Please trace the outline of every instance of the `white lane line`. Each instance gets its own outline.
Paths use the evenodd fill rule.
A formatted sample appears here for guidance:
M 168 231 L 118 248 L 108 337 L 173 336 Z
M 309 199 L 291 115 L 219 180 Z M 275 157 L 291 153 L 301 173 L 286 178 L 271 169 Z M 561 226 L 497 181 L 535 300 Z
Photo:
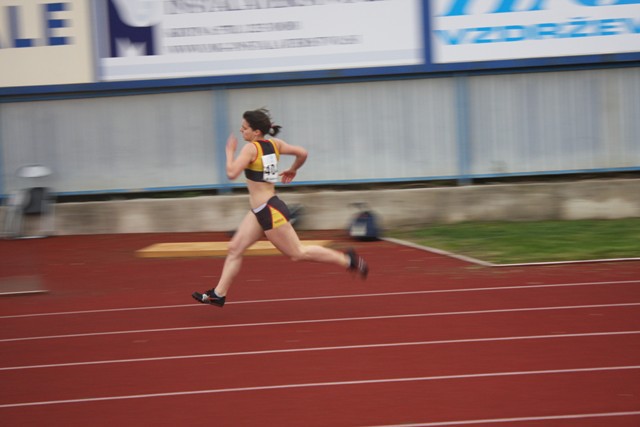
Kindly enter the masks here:
M 418 423 L 406 424 L 381 425 L 375 427 L 430 427 L 453 426 L 465 425 L 484 424 L 507 423 L 513 423 L 537 421 L 562 420 L 573 419 L 602 418 L 614 417 L 635 416 L 640 415 L 640 411 L 630 411 L 626 412 L 611 412 L 597 413 L 575 414 L 519 417 L 507 418 L 484 419 L 451 421 Z
M 465 262 L 476 264 L 487 267 L 515 267 L 538 266 L 577 264 L 594 263 L 617 262 L 640 261 L 639 257 L 612 258 L 580 260 L 556 261 L 527 262 L 517 263 L 497 264 L 468 256 L 451 252 L 445 250 L 419 244 L 395 238 L 383 237 L 382 240 L 392 243 L 424 251 L 446 256 L 464 261 Z
M 9 408 L 76 403 L 82 403 L 149 398 L 224 393 L 289 389 L 295 389 L 321 387 L 330 387 L 354 385 L 363 385 L 393 383 L 436 381 L 462 379 L 519 376 L 568 374 L 598 372 L 633 370 L 640 369 L 640 365 L 632 365 L 630 366 L 613 366 L 567 369 L 522 371 L 498 372 L 418 377 L 390 378 L 383 379 L 342 381 L 313 383 L 290 384 L 255 386 L 231 388 L 212 389 L 143 394 L 70 399 L 16 403 L 1 404 L 0 408 Z
M 0 371 L 9 371 L 35 369 L 70 367 L 94 365 L 133 363 L 163 361 L 205 358 L 259 355 L 327 351 L 402 347 L 436 345 L 514 341 L 577 338 L 628 335 L 640 335 L 640 330 L 620 331 L 542 335 L 520 336 L 477 338 L 407 342 L 337 346 L 264 350 L 236 352 L 202 354 L 126 359 L 105 360 L 36 365 L 1 367 Z
M 640 302 L 635 303 L 605 304 L 590 305 L 534 307 L 522 308 L 444 312 L 372 316 L 337 318 L 284 321 L 235 324 L 231 324 L 196 326 L 168 328 L 147 329 L 141 330 L 129 330 L 71 334 L 27 337 L 21 337 L 0 339 L 0 343 L 9 342 L 86 337 L 113 335 L 165 332 L 188 331 L 207 329 L 236 328 L 304 324 L 358 321 L 379 320 L 411 318 L 445 316 L 470 315 L 521 312 L 584 309 L 640 306 Z
M 442 289 L 432 290 L 378 293 L 322 296 L 258 300 L 236 301 L 231 301 L 226 304 L 253 304 L 283 302 L 308 301 L 317 300 L 379 297 L 448 293 L 478 292 L 508 290 L 521 290 L 562 287 L 601 286 L 640 283 L 640 279 L 636 280 L 614 281 L 566 283 L 534 285 L 526 285 L 473 288 L 451 289 Z M 122 308 L 88 310 L 42 313 L 34 313 L 28 314 L 0 316 L 0 319 L 8 319 L 49 316 L 73 315 L 86 314 L 107 313 L 128 311 L 149 310 L 163 309 L 205 307 L 201 304 L 191 303 L 189 304 L 169 305 Z

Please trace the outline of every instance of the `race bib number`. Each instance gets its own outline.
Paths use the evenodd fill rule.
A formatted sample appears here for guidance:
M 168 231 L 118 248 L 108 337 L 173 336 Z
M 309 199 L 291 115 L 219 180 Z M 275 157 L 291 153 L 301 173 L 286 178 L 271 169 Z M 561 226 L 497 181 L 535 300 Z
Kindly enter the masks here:
M 263 170 L 263 179 L 265 182 L 274 183 L 278 182 L 278 175 L 277 158 L 275 154 L 270 154 L 262 156 Z

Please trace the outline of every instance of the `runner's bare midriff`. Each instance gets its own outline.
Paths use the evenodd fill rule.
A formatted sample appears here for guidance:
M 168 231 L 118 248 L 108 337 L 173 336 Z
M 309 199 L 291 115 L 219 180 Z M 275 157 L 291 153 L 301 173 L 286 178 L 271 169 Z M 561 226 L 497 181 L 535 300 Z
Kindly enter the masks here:
M 257 208 L 266 203 L 269 199 L 275 195 L 275 187 L 273 184 L 265 182 L 258 182 L 247 180 L 247 186 L 249 191 L 250 201 L 250 207 L 253 209 Z

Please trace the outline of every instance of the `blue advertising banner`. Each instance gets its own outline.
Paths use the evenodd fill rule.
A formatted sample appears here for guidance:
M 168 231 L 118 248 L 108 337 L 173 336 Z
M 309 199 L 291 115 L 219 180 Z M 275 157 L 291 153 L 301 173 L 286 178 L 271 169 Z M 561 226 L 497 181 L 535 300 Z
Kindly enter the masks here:
M 431 27 L 431 62 L 436 64 L 525 59 L 532 58 L 560 58 L 570 56 L 601 55 L 640 52 L 640 0 L 432 0 L 430 9 Z

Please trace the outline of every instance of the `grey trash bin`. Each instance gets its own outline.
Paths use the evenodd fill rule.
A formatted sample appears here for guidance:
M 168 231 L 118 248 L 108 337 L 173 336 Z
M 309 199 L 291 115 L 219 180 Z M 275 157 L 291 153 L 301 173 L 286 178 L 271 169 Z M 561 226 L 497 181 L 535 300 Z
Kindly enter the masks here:
M 15 191 L 9 198 L 5 218 L 4 235 L 9 238 L 28 238 L 45 237 L 53 234 L 55 216 L 55 197 L 50 188 L 42 185 L 43 178 L 50 176 L 52 172 L 48 167 L 41 165 L 26 165 L 19 168 L 17 172 L 17 176 L 33 184 L 25 189 Z M 37 225 L 35 229 L 36 234 L 24 234 L 26 218 L 34 218 Z

